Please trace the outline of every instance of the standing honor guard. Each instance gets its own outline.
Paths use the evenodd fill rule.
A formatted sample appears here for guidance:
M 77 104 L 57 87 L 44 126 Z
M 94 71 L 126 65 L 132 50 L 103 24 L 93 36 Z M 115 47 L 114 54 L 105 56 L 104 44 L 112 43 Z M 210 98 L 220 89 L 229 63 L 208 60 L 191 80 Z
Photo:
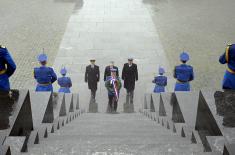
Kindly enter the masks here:
M 220 103 L 223 104 L 220 106 L 224 109 L 219 109 L 223 111 L 224 116 L 223 121 L 223 125 L 227 126 L 228 127 L 235 127 L 235 85 L 235 44 L 228 44 L 226 48 L 224 53 L 220 56 L 219 61 L 222 64 L 227 64 L 227 68 L 225 72 L 224 77 L 222 84 L 222 88 L 224 89 L 224 103 Z
M 13 95 L 14 95 L 16 91 L 10 91 L 13 93 L 9 93 L 10 89 L 10 85 L 9 78 L 12 76 L 16 69 L 16 65 L 10 54 L 7 49 L 7 48 L 0 45 L 0 130 L 6 129 L 10 127 L 9 120 L 9 118 L 13 109 L 12 106 L 14 103 Z
M 108 66 L 106 66 L 104 74 L 104 81 L 108 80 L 107 79 L 107 77 L 111 76 L 111 69 L 116 69 L 116 73 L 117 77 L 119 77 L 119 73 L 118 68 L 117 66 L 114 66 L 114 61 L 110 61 L 110 65 Z
M 155 83 L 155 87 L 153 92 L 156 93 L 166 92 L 165 91 L 165 87 L 167 84 L 167 77 L 163 75 L 165 72 L 164 68 L 160 67 L 159 68 L 159 75 L 155 77 L 153 81 L 151 82 Z
M 88 82 L 88 87 L 91 91 L 90 105 L 91 104 L 96 102 L 95 100 L 97 88 L 97 83 L 99 82 L 100 78 L 100 73 L 99 66 L 95 65 L 95 59 L 90 59 L 90 63 L 92 63 L 86 67 L 85 78 L 85 82 Z
M 138 72 L 137 65 L 133 63 L 133 58 L 128 58 L 128 63 L 125 63 L 123 67 L 122 74 L 122 78 L 124 81 L 124 88 L 125 88 L 127 92 L 126 99 L 126 104 L 133 104 L 134 91 L 135 87 L 135 81 L 139 80 L 138 79 Z
M 184 52 L 183 51 L 180 55 L 180 59 L 182 63 L 182 64 L 175 67 L 174 74 L 174 78 L 177 80 L 175 86 L 175 91 L 190 91 L 190 81 L 194 80 L 194 76 L 193 67 L 189 65 L 188 65 L 185 63 L 189 60 L 189 56 L 188 53 Z
M 117 110 L 117 105 L 118 103 L 120 90 L 122 86 L 120 78 L 116 75 L 117 71 L 116 69 L 112 69 L 110 70 L 111 72 L 111 76 L 107 77 L 107 79 L 105 83 L 105 87 L 107 88 L 108 92 L 108 97 L 109 101 L 108 103 L 110 108 L 110 112 L 116 112 Z
M 53 92 L 53 88 L 52 83 L 54 83 L 57 79 L 57 77 L 53 69 L 54 68 L 48 67 L 46 66 L 47 62 L 47 55 L 43 53 L 38 56 L 38 60 L 41 66 L 39 67 L 35 67 L 34 70 L 34 77 L 38 83 L 36 87 L 36 91 L 49 91 Z
M 72 87 L 72 82 L 70 78 L 71 77 L 66 77 L 67 71 L 65 67 L 61 69 L 60 72 L 62 76 L 63 77 L 58 78 L 58 83 L 60 87 L 59 92 L 68 93 L 70 93 L 70 87 Z
M 8 49 L 5 47 L 0 45 L 0 91 L 9 91 L 10 89 L 10 85 L 9 78 L 12 76 L 16 69 L 16 65 L 9 52 L 8 53 Z

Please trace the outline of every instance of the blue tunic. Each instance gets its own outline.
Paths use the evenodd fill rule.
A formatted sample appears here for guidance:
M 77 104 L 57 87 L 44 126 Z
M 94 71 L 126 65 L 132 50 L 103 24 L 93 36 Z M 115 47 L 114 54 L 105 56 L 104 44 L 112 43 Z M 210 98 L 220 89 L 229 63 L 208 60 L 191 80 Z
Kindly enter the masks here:
M 193 67 L 189 65 L 185 64 L 181 64 L 181 65 L 175 67 L 174 73 L 174 77 L 177 81 L 175 85 L 175 91 L 190 91 L 190 86 L 189 82 L 193 80 L 194 78 L 194 76 Z
M 49 67 L 43 66 L 39 67 L 34 68 L 34 77 L 36 80 L 38 84 L 37 83 L 36 91 L 49 91 L 53 92 L 52 82 L 53 84 L 57 79 L 57 77 L 53 69 Z
M 224 78 L 222 84 L 223 89 L 235 89 L 235 46 L 234 44 L 230 46 L 229 45 L 226 49 L 226 52 L 222 55 L 220 56 L 219 61 L 222 64 L 227 64 L 227 70 L 225 71 Z
M 16 69 L 16 65 L 7 49 L 8 48 L 4 48 L 0 47 L 0 90 L 3 91 L 9 91 L 10 89 L 9 77 L 14 73 Z
M 58 83 L 60 86 L 59 92 L 68 93 L 70 93 L 70 88 L 72 85 L 71 79 L 68 77 L 63 76 L 63 77 L 58 78 Z
M 156 76 L 152 82 L 156 84 L 154 90 L 153 91 L 154 93 L 158 93 L 165 92 L 165 87 L 167 84 L 167 77 L 162 75 L 158 75 L 160 76 Z

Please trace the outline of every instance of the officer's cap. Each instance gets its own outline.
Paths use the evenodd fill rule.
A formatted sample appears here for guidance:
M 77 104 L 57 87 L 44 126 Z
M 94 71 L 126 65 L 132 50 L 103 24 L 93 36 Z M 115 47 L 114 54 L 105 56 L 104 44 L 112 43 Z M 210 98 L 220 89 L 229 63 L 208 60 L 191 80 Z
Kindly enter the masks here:
M 160 67 L 159 68 L 159 74 L 164 74 L 165 72 L 164 68 Z
M 189 60 L 189 56 L 187 52 L 182 52 L 180 55 L 180 60 L 183 61 L 188 61 Z
M 133 61 L 133 57 L 128 57 L 128 61 Z
M 113 68 L 109 70 L 112 72 L 116 72 L 118 70 Z
M 90 61 L 96 61 L 96 59 L 95 58 L 91 58 Z
M 65 67 L 61 69 L 60 72 L 63 76 L 64 75 L 68 72 L 67 71 Z
M 47 61 L 47 55 L 43 53 L 43 54 L 38 55 L 38 61 L 41 62 Z

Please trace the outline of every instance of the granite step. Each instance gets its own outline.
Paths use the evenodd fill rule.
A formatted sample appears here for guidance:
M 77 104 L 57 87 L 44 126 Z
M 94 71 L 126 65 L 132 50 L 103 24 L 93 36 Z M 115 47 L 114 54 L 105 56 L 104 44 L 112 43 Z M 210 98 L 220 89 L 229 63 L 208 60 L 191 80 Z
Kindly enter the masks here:
M 103 113 L 92 114 L 88 113 L 79 117 L 72 122 L 66 125 L 52 134 L 47 139 L 43 139 L 39 144 L 34 145 L 28 149 L 28 152 L 24 155 L 71 155 L 75 154 L 82 155 L 156 155 L 200 155 L 204 155 L 203 149 L 200 145 L 192 144 L 190 140 L 180 137 L 180 135 L 172 131 L 167 129 L 156 122 L 149 119 L 138 113 L 128 114 L 121 113 L 113 115 Z

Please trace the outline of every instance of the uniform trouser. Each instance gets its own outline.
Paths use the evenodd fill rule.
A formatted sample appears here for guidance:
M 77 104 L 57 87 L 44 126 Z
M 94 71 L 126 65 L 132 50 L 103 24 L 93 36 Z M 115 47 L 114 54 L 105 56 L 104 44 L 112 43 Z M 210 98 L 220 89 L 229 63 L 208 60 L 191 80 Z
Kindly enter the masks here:
M 96 101 L 95 99 L 96 95 L 96 90 L 91 90 L 90 104 L 97 102 Z
M 109 100 L 109 105 L 112 112 L 114 110 L 116 113 L 117 109 L 117 101 L 115 95 L 110 95 L 108 96 Z
M 235 99 L 235 91 L 233 90 L 225 90 L 224 94 L 225 100 L 224 99 L 225 103 L 225 108 L 223 121 L 223 125 L 229 127 L 235 127 L 235 101 L 234 103 Z
M 10 97 L 8 92 L 0 92 L 0 99 L 1 97 L 0 106 L 0 130 L 9 128 L 9 117 L 11 116 L 12 108 L 13 103 L 14 105 L 14 100 Z
M 134 90 L 127 90 L 126 99 L 126 104 L 133 104 L 134 92 Z

